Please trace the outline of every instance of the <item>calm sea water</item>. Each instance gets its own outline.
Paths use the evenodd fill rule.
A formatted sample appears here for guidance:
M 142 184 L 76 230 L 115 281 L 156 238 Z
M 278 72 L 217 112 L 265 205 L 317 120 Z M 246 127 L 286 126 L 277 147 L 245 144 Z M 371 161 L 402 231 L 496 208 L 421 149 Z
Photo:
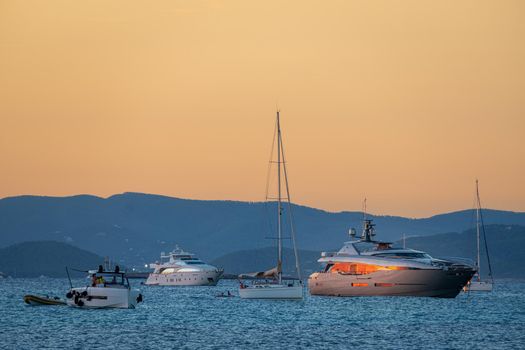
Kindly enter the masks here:
M 126 349 L 198 349 L 220 349 L 224 348 L 249 349 L 283 348 L 386 349 L 525 349 L 525 282 L 500 282 L 493 293 L 462 294 L 455 299 L 395 297 L 339 298 L 307 296 L 304 301 L 259 301 L 236 298 L 216 298 L 217 293 L 231 291 L 237 294 L 237 282 L 222 280 L 217 287 L 156 287 L 140 286 L 140 281 L 133 281 L 143 292 L 146 301 L 134 310 L 82 310 L 59 306 L 25 306 L 21 297 L 28 293 L 64 296 L 69 284 L 66 279 L 0 279 L 0 349 L 54 349 L 58 348 L 95 349 L 99 348 Z M 76 280 L 74 285 L 84 285 L 86 280 Z

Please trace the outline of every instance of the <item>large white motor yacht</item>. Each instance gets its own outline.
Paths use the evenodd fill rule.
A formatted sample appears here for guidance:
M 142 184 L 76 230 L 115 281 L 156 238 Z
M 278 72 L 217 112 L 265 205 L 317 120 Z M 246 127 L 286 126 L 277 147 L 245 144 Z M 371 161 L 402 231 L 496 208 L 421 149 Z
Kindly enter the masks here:
M 453 298 L 459 293 L 476 272 L 475 268 L 463 262 L 438 259 L 433 258 L 425 252 L 409 249 L 392 247 L 391 243 L 374 240 L 374 225 L 371 220 L 365 220 L 363 233 L 361 239 L 348 242 L 336 253 L 322 253 L 322 257 L 318 261 L 326 265 L 323 271 L 314 273 L 310 276 L 308 282 L 309 290 L 312 295 L 345 296 L 419 296 Z M 354 229 L 350 235 L 355 236 Z
M 102 266 L 97 270 L 93 270 L 89 271 L 90 284 L 84 287 L 72 287 L 66 295 L 66 302 L 68 306 L 82 308 L 127 308 L 134 309 L 138 303 L 143 302 L 143 297 L 140 290 L 132 288 L 124 272 L 120 272 L 118 268 L 113 272 L 103 271 Z
M 161 253 L 160 261 L 155 263 L 150 264 L 150 268 L 155 269 L 149 275 L 145 283 L 147 285 L 172 286 L 215 286 L 223 274 L 223 270 L 208 264 L 202 261 L 193 254 L 184 251 L 177 246 L 173 251 L 168 254 Z

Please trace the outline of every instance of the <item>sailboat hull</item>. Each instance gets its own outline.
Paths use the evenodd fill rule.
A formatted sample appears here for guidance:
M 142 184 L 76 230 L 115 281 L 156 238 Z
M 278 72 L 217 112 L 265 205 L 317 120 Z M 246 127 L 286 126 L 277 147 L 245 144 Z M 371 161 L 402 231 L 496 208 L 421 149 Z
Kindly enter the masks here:
M 312 295 L 340 296 L 407 296 L 453 298 L 457 296 L 462 289 L 472 277 L 475 271 L 466 269 L 455 271 L 436 269 L 421 270 L 381 271 L 365 275 L 355 275 L 335 273 L 315 273 L 311 275 L 308 282 L 309 290 Z
M 271 284 L 261 284 L 259 285 L 250 286 L 242 288 L 239 288 L 239 296 L 244 299 L 303 299 L 303 289 L 302 285 Z
M 472 281 L 465 287 L 465 291 L 472 292 L 472 291 L 487 292 L 491 292 L 493 289 L 493 283 L 489 282 L 481 281 Z

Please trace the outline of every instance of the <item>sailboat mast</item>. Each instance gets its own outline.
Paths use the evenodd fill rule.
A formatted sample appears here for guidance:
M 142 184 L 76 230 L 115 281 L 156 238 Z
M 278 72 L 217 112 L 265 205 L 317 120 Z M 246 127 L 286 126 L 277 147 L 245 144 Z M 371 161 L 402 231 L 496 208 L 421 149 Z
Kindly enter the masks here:
M 477 265 L 478 281 L 482 280 L 481 279 L 480 260 L 480 201 L 479 196 L 478 181 L 476 178 L 476 223 L 477 245 Z
M 284 177 L 285 183 L 286 193 L 286 197 L 288 204 L 288 218 L 290 222 L 291 235 L 295 260 L 295 265 L 297 273 L 297 278 L 301 281 L 302 279 L 298 254 L 295 233 L 294 217 L 293 219 L 291 200 L 288 179 L 284 149 L 284 144 L 281 138 L 281 144 L 282 160 Z
M 282 207 L 281 188 L 281 135 L 280 122 L 279 111 L 277 111 L 277 158 L 278 180 L 278 263 L 277 267 L 278 277 L 278 282 L 281 283 L 282 281 L 282 228 L 281 217 Z

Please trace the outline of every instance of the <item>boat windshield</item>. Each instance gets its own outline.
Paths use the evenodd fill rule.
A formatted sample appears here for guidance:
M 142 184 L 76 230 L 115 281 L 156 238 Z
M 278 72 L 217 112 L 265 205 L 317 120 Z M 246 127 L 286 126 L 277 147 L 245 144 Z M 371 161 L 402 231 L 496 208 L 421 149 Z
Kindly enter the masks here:
M 97 273 L 96 276 L 97 284 L 103 283 L 107 286 L 114 285 L 127 285 L 127 281 L 123 273 Z
M 361 253 L 380 251 L 386 251 L 392 249 L 401 249 L 397 247 L 392 247 L 393 243 L 385 242 L 367 242 L 361 241 L 363 242 L 357 242 L 353 243 L 353 245 L 358 252 Z
M 384 252 L 386 253 L 381 253 L 375 254 L 372 256 L 377 257 L 395 258 L 400 259 L 432 259 L 431 256 L 425 253 L 417 252 Z

